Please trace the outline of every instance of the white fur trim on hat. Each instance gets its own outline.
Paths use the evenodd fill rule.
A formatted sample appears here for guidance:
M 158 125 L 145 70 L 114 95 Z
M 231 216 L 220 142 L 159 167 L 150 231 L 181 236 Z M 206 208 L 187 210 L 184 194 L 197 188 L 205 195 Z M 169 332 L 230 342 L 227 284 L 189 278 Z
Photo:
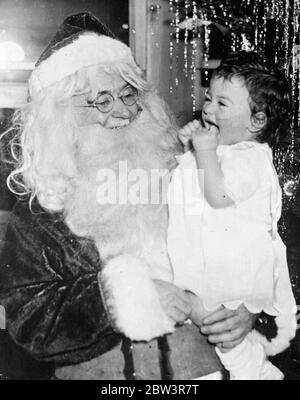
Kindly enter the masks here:
M 173 332 L 175 323 L 167 316 L 162 307 L 154 284 L 150 276 L 147 265 L 141 260 L 130 255 L 122 255 L 111 260 L 105 265 L 104 269 L 99 276 L 99 284 L 101 292 L 104 294 L 106 305 L 115 325 L 119 331 L 132 340 L 141 341 L 149 341 L 154 338 Z
M 138 69 L 129 47 L 120 41 L 104 35 L 99 35 L 95 33 L 83 33 L 72 42 L 52 53 L 50 57 L 40 63 L 33 71 L 29 80 L 29 89 L 31 96 L 49 86 L 74 73 L 82 68 L 99 64 L 105 65 L 123 63 L 130 64 L 133 68 Z

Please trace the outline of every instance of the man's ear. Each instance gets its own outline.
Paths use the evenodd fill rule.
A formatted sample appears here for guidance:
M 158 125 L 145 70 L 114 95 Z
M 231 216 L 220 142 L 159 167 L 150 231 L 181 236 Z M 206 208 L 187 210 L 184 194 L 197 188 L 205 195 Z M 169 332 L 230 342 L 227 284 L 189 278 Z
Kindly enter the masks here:
M 259 134 L 267 124 L 267 118 L 266 114 L 262 111 L 259 111 L 251 116 L 251 130 L 250 128 L 251 133 L 255 134 Z

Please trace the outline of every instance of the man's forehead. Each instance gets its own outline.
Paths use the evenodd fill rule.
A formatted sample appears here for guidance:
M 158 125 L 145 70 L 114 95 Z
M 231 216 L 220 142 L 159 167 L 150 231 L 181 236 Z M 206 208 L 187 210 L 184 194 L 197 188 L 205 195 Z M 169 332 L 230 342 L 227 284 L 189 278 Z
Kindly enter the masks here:
M 121 75 L 114 71 L 109 72 L 101 70 L 99 70 L 96 76 L 96 80 L 99 92 L 100 91 L 117 91 L 121 90 L 129 84 L 121 77 Z

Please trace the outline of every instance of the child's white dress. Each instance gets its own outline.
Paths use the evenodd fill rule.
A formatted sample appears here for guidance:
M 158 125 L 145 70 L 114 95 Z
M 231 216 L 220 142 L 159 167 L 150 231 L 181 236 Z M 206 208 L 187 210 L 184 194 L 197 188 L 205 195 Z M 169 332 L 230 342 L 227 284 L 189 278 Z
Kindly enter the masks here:
M 254 142 L 241 142 L 234 145 L 218 146 L 217 153 L 224 176 L 226 192 L 234 202 L 233 206 L 216 210 L 206 202 L 199 183 L 199 178 L 203 177 L 197 167 L 194 155 L 190 151 L 180 157 L 179 164 L 174 172 L 168 193 L 169 209 L 168 249 L 174 272 L 174 283 L 183 288 L 188 289 L 200 296 L 207 310 L 214 310 L 223 305 L 233 310 L 243 304 L 253 313 L 258 313 L 263 310 L 270 315 L 295 315 L 296 307 L 290 281 L 286 258 L 286 249 L 277 231 L 277 223 L 281 214 L 281 191 L 275 169 L 272 162 L 272 151 L 268 145 Z

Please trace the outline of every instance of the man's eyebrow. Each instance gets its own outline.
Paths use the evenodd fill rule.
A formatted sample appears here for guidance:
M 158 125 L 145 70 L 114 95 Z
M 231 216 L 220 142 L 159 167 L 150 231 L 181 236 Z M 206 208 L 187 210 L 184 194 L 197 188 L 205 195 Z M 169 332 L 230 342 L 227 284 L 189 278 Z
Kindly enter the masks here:
M 125 83 L 124 85 L 119 88 L 119 92 L 123 91 L 124 89 L 131 86 L 129 83 Z
M 128 83 L 126 83 L 120 87 L 119 90 L 120 92 L 126 88 L 129 87 L 130 87 L 132 86 Z M 98 94 L 112 93 L 112 91 L 108 89 L 106 89 L 98 91 Z

